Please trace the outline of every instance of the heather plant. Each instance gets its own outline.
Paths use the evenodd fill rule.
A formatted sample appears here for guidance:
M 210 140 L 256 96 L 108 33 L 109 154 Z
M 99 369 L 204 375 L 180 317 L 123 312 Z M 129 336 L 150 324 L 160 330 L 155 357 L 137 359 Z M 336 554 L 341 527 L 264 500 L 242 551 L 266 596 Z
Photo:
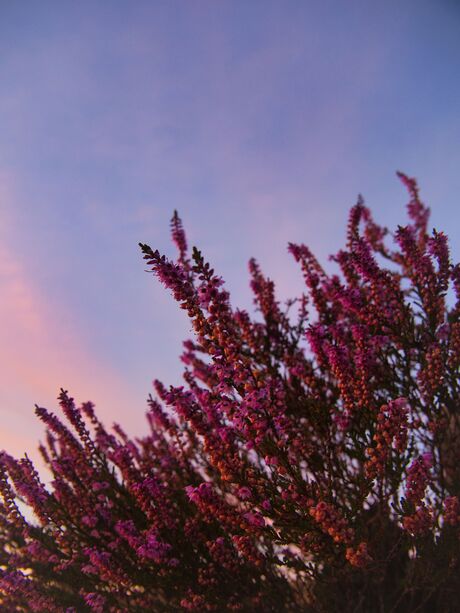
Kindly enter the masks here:
M 377 612 L 460 611 L 460 426 L 459 422 L 460 306 L 460 266 L 451 263 L 446 235 L 428 231 L 429 211 L 421 202 L 415 180 L 398 173 L 409 192 L 408 224 L 392 233 L 376 224 L 361 197 L 350 212 L 346 246 L 332 257 L 338 273 L 328 274 L 305 245 L 288 245 L 305 278 L 305 293 L 283 305 L 276 299 L 274 282 L 264 276 L 255 259 L 248 264 L 257 315 L 233 308 L 223 282 L 196 248 L 189 252 L 183 227 L 176 212 L 170 225 L 179 256 L 174 261 L 141 244 L 147 266 L 171 292 L 192 323 L 195 338 L 184 342 L 184 386 L 167 388 L 157 380 L 148 402 L 148 434 L 134 441 L 117 425 L 107 432 L 90 402 L 78 407 L 63 389 L 58 400 L 65 420 L 37 406 L 36 413 L 46 426 L 46 444 L 39 448 L 53 479 L 46 486 L 28 457 L 16 460 L 3 451 L 0 460 L 0 588 L 2 611 L 110 611 Z M 25 503 L 34 514 L 22 512 Z

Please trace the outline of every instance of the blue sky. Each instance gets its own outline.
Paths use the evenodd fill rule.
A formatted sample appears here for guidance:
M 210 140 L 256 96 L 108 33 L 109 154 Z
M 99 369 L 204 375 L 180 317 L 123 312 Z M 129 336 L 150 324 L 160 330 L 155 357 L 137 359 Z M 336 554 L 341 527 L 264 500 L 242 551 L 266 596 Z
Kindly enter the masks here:
M 361 192 L 377 219 L 391 228 L 404 222 L 406 195 L 394 172 L 399 169 L 419 179 L 423 199 L 432 207 L 432 225 L 449 233 L 454 259 L 459 259 L 460 127 L 460 6 L 452 0 L 372 3 L 361 1 L 177 1 L 5 2 L 0 4 L 0 312 L 0 407 L 2 446 L 17 453 L 34 445 L 42 431 L 33 414 L 34 402 L 53 409 L 60 386 L 67 388 L 80 401 L 93 398 L 106 422 L 117 420 L 133 433 L 142 433 L 146 397 L 155 376 L 173 384 L 179 380 L 181 340 L 188 335 L 189 325 L 164 289 L 144 269 L 137 242 L 146 242 L 168 254 L 174 253 L 169 241 L 168 222 L 175 207 L 182 216 L 191 243 L 199 246 L 226 280 L 235 305 L 251 308 L 246 262 L 253 255 L 278 284 L 281 297 L 292 295 L 301 288 L 301 274 L 285 249 L 288 241 L 305 242 L 324 260 L 343 243 L 348 210 Z

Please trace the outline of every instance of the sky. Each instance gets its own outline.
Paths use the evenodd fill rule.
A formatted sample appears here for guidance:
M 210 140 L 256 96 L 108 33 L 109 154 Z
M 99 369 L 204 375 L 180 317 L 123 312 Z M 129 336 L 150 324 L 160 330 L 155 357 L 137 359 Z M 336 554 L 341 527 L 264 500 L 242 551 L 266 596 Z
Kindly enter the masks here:
M 377 220 L 391 228 L 404 223 L 407 195 L 394 173 L 399 169 L 418 179 L 423 200 L 432 208 L 431 225 L 450 234 L 453 259 L 460 260 L 460 4 L 455 0 L 420 0 L 373 2 L 357 0 L 167 0 L 0 1 L 0 447 L 18 456 L 26 450 L 32 458 L 44 431 L 34 414 L 34 403 L 54 411 L 61 386 L 80 402 L 92 399 L 105 423 L 118 422 L 136 436 L 145 430 L 145 401 L 155 377 L 167 384 L 179 384 L 181 342 L 190 335 L 190 325 L 167 291 L 145 269 L 137 243 L 145 242 L 171 257 L 175 252 L 169 237 L 169 221 L 175 208 L 180 212 L 191 244 L 197 245 L 227 282 L 233 305 L 252 310 L 246 263 L 253 255 L 278 286 L 280 299 L 295 295 L 302 287 L 301 273 L 287 250 L 287 242 L 305 242 L 323 262 L 343 245 L 348 211 L 361 192 Z

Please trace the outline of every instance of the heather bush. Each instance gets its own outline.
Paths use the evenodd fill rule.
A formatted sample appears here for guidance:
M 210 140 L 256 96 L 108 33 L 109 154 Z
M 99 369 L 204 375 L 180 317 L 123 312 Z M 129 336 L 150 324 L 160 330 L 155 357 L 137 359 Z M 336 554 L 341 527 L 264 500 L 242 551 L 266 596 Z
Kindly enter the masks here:
M 288 245 L 305 278 L 305 293 L 283 305 L 276 299 L 274 282 L 264 276 L 254 259 L 249 266 L 256 316 L 232 307 L 222 281 L 195 247 L 190 253 L 178 214 L 171 221 L 172 237 L 179 250 L 174 261 L 141 244 L 147 265 L 189 315 L 195 338 L 184 343 L 184 386 L 168 388 L 156 380 L 154 397 L 148 397 L 148 434 L 134 441 L 117 425 L 107 432 L 90 402 L 78 407 L 64 389 L 58 398 L 63 419 L 37 406 L 36 413 L 46 426 L 46 444 L 39 447 L 53 480 L 46 486 L 27 456 L 17 461 L 3 451 L 0 461 L 0 596 L 3 611 L 79 612 L 84 611 L 239 611 L 398 612 L 459 610 L 460 465 L 459 388 L 460 340 L 460 265 L 451 264 L 446 235 L 428 231 L 429 211 L 421 202 L 415 180 L 398 174 L 409 191 L 408 224 L 392 233 L 376 224 L 361 197 L 350 213 L 346 246 L 333 257 L 338 273 L 328 274 L 305 245 Z

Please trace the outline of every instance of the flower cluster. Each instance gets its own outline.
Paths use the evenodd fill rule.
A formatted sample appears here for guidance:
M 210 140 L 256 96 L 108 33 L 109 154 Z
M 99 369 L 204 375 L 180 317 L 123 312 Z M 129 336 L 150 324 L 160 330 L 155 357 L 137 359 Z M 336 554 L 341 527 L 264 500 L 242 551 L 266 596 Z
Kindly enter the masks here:
M 323 531 L 330 535 L 335 543 L 343 543 L 348 544 L 352 541 L 354 534 L 352 529 L 348 527 L 347 522 L 333 506 L 321 500 L 317 505 L 310 507 L 309 513 L 320 526 Z
M 373 437 L 374 446 L 367 449 L 366 451 L 368 458 L 366 465 L 366 473 L 371 479 L 377 475 L 383 476 L 385 473 L 387 461 L 391 452 L 392 448 L 399 454 L 403 453 L 406 447 L 407 441 L 407 400 L 404 398 L 399 398 L 381 407 L 377 416 L 377 426 L 376 431 Z
M 428 532 L 433 526 L 433 515 L 431 510 L 426 504 L 424 500 L 426 490 L 431 480 L 430 471 L 432 467 L 433 459 L 431 453 L 426 453 L 412 462 L 407 471 L 405 495 L 405 505 L 409 511 L 405 515 L 403 519 L 403 528 L 415 536 L 422 535 Z
M 346 554 L 346 558 L 353 566 L 360 567 L 364 567 L 368 565 L 372 560 L 371 556 L 369 555 L 366 542 L 360 542 L 356 549 L 351 548 L 347 548 Z
M 433 519 L 429 509 L 423 504 L 416 508 L 415 512 L 410 515 L 407 515 L 403 520 L 403 526 L 406 531 L 415 536 L 426 534 L 432 526 Z
M 412 462 L 407 471 L 406 494 L 406 499 L 414 504 L 418 504 L 422 501 L 429 480 L 430 470 L 432 466 L 432 456 L 430 453 L 426 453 Z
M 195 337 L 183 343 L 184 384 L 176 387 L 154 381 L 155 394 L 148 397 L 146 436 L 132 440 L 118 424 L 107 431 L 90 402 L 78 406 L 64 389 L 59 396 L 59 415 L 37 406 L 36 412 L 46 429 L 46 441 L 39 447 L 49 474 L 44 480 L 27 456 L 17 460 L 5 452 L 0 454 L 0 609 L 7 611 L 33 611 L 50 613 L 210 611 L 278 612 L 460 611 L 459 539 L 451 536 L 459 527 L 460 474 L 458 401 L 460 353 L 460 266 L 451 263 L 446 235 L 428 231 L 429 210 L 421 202 L 415 180 L 399 174 L 410 195 L 408 223 L 393 234 L 376 223 L 361 197 L 350 213 L 345 247 L 332 257 L 335 273 L 324 268 L 305 245 L 288 246 L 305 278 L 305 293 L 284 305 L 277 300 L 275 282 L 265 277 L 257 261 L 249 262 L 250 283 L 254 295 L 255 315 L 233 308 L 223 282 L 197 248 L 189 249 L 181 220 L 175 211 L 171 224 L 172 239 L 178 250 L 177 258 L 168 258 L 144 244 L 140 245 L 148 267 L 189 316 Z

